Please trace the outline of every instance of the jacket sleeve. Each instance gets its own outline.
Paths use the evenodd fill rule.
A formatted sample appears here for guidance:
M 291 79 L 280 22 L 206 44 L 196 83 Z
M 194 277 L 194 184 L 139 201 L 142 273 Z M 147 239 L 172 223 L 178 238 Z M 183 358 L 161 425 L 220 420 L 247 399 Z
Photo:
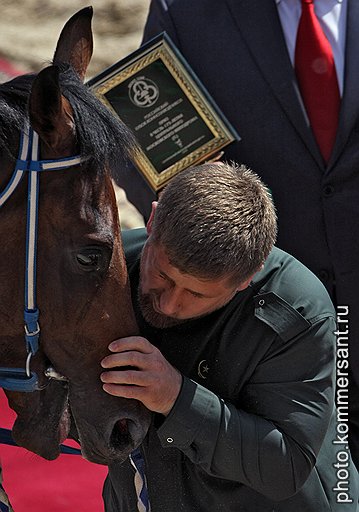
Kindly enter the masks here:
M 304 333 L 269 351 L 259 365 L 247 384 L 239 393 L 239 408 L 225 401 L 194 381 L 185 377 L 181 392 L 171 412 L 157 431 L 163 447 L 177 447 L 195 464 L 199 465 L 208 474 L 244 484 L 273 500 L 280 501 L 296 493 L 305 482 L 314 466 L 333 412 L 334 337 L 335 325 L 334 317 L 318 318 Z

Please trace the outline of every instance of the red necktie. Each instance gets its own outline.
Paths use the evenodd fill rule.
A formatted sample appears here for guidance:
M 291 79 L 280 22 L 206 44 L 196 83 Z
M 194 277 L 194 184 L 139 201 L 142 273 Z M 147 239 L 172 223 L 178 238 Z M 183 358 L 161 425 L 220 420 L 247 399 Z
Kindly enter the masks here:
M 325 162 L 329 160 L 335 140 L 338 122 L 340 102 L 340 96 L 333 54 L 330 44 L 325 35 L 315 14 L 313 0 L 302 0 L 302 11 L 297 34 L 295 56 L 295 69 L 301 94 L 313 132 Z

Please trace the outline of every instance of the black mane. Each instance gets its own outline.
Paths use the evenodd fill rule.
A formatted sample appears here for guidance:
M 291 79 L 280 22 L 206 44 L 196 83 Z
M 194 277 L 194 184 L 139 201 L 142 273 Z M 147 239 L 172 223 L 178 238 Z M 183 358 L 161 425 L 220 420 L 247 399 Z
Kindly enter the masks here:
M 97 170 L 103 171 L 107 162 L 112 170 L 127 163 L 136 147 L 135 139 L 131 133 L 91 92 L 88 87 L 81 82 L 71 67 L 67 65 L 60 65 L 59 79 L 62 93 L 70 102 L 74 112 L 79 149 L 81 155 L 91 166 L 95 166 Z M 24 125 L 24 121 L 28 119 L 27 102 L 35 75 L 27 74 L 0 85 L 0 152 L 6 152 L 14 161 L 17 157 L 16 149 L 19 138 L 19 134 Z M 14 138 L 14 131 L 18 132 Z

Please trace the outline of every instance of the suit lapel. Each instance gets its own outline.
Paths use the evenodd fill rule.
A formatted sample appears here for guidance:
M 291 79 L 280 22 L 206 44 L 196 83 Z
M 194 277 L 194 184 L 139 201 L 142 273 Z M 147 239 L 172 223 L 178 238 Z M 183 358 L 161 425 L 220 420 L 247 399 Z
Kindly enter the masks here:
M 358 87 L 359 81 L 359 67 L 358 63 L 359 53 L 359 35 L 358 31 L 359 15 L 359 4 L 358 0 L 348 0 L 347 13 L 346 41 L 345 56 L 344 89 L 340 113 L 338 133 L 332 156 L 329 162 L 328 170 L 331 169 L 342 152 L 359 115 L 359 91 Z
M 287 50 L 275 2 L 274 0 L 225 0 L 235 20 L 239 30 L 265 80 L 296 131 L 310 152 L 320 168 L 324 169 L 322 158 L 311 131 L 307 124 L 298 96 L 295 75 Z

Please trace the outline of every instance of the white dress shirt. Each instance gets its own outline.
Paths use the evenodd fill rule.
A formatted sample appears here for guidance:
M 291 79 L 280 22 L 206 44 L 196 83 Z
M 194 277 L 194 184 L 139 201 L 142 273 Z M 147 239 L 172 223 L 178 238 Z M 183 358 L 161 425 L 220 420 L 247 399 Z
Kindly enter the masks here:
M 339 89 L 342 96 L 343 91 L 345 54 L 346 27 L 347 7 L 347 0 L 314 0 L 314 4 L 315 12 L 325 34 L 331 45 L 337 74 Z M 285 39 L 290 59 L 294 67 L 295 44 L 298 26 L 301 13 L 301 0 L 275 0 Z

